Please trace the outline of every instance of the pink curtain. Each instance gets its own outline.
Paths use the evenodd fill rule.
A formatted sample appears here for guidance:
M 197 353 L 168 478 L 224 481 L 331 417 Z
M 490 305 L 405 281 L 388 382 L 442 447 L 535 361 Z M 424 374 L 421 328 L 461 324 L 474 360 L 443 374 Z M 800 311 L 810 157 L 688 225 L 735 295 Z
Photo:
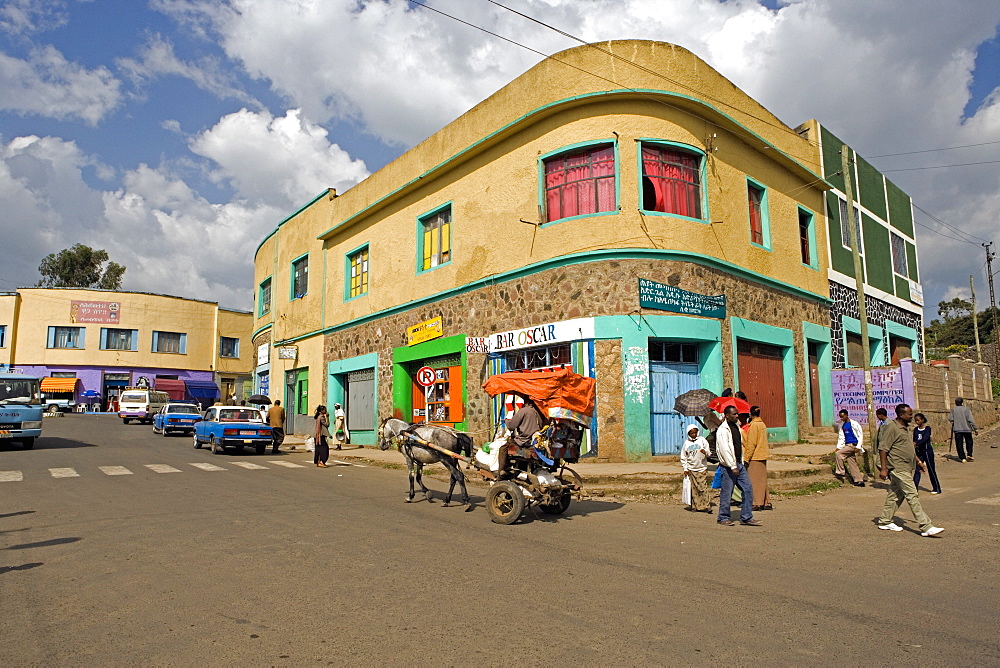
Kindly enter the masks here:
M 642 147 L 644 177 L 648 177 L 656 194 L 655 210 L 689 217 L 700 218 L 700 193 L 699 180 L 700 158 L 683 152 L 657 147 Z
M 572 216 L 616 210 L 615 187 L 615 164 L 613 147 L 605 147 L 570 155 L 557 157 L 545 163 L 545 176 L 547 220 L 551 221 Z

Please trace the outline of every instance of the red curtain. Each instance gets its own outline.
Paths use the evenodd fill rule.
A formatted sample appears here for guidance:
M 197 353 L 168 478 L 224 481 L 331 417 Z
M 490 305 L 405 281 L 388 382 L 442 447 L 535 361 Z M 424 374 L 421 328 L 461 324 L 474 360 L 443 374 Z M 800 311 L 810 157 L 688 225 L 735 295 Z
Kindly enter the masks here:
M 552 221 L 567 217 L 616 210 L 614 147 L 608 146 L 554 158 L 545 162 L 545 176 L 547 220 Z
M 656 200 L 653 210 L 696 218 L 701 218 L 700 203 L 700 157 L 685 152 L 654 146 L 644 146 L 642 150 L 644 176 L 649 179 L 656 194 Z

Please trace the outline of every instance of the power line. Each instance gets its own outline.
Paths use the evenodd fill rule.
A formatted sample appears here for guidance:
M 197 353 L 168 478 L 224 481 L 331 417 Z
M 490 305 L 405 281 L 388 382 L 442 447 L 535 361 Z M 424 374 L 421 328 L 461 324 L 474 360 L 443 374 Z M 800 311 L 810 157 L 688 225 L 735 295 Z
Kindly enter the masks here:
M 992 164 L 1000 163 L 1000 160 L 993 160 L 991 161 L 943 165 L 910 168 L 892 169 L 880 169 L 879 171 L 884 173 L 893 172 L 897 172 L 914 171 L 934 169 L 956 167 Z
M 900 156 L 942 151 L 989 145 L 1000 144 L 1000 141 L 989 141 L 980 143 L 940 148 L 894 153 L 869 156 L 867 159 L 871 160 L 879 158 Z
M 976 242 L 967 242 L 970 243 L 974 243 L 978 246 L 978 242 L 987 242 L 988 240 L 960 229 L 947 223 L 914 203 L 913 206 L 933 220 L 945 227 L 966 237 L 977 240 Z

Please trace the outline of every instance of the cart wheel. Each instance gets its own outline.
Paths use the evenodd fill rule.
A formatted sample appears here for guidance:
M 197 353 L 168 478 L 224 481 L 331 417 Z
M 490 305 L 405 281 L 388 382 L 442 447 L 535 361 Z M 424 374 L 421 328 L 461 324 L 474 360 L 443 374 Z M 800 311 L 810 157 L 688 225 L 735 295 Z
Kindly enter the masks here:
M 509 481 L 501 481 L 490 487 L 486 497 L 486 506 L 491 519 L 494 523 L 509 525 L 516 521 L 522 513 L 525 505 L 524 497 L 520 488 L 516 483 Z
M 544 513 L 558 515 L 564 513 L 568 508 L 571 502 L 571 493 L 567 491 L 563 493 L 563 494 L 556 503 L 550 504 L 540 504 L 539 507 Z

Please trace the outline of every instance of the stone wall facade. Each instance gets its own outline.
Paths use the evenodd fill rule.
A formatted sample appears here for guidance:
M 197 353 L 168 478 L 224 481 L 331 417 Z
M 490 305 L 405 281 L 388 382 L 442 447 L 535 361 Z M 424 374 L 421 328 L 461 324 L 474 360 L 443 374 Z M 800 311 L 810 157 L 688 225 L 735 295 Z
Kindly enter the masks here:
M 586 262 L 558 267 L 470 291 L 324 335 L 324 363 L 378 352 L 378 415 L 385 418 L 393 413 L 392 349 L 406 345 L 406 327 L 441 315 L 445 336 L 461 335 L 478 336 L 581 317 L 659 315 L 665 312 L 638 308 L 638 281 L 640 277 L 708 295 L 727 294 L 729 315 L 791 330 L 795 336 L 796 359 L 802 359 L 802 322 L 826 324 L 830 313 L 824 298 L 811 299 L 735 276 L 715 268 L 684 261 L 623 259 Z M 618 339 L 595 342 L 595 368 L 598 381 L 598 409 L 599 457 L 620 460 L 625 455 L 618 445 L 623 435 L 622 352 Z M 468 354 L 466 370 L 466 424 L 478 443 L 491 434 L 491 408 L 489 398 L 479 389 L 489 374 L 487 354 Z M 723 323 L 722 341 L 725 383 L 733 384 L 732 345 L 728 318 Z M 808 419 L 806 373 L 798 369 L 797 384 L 801 425 Z

